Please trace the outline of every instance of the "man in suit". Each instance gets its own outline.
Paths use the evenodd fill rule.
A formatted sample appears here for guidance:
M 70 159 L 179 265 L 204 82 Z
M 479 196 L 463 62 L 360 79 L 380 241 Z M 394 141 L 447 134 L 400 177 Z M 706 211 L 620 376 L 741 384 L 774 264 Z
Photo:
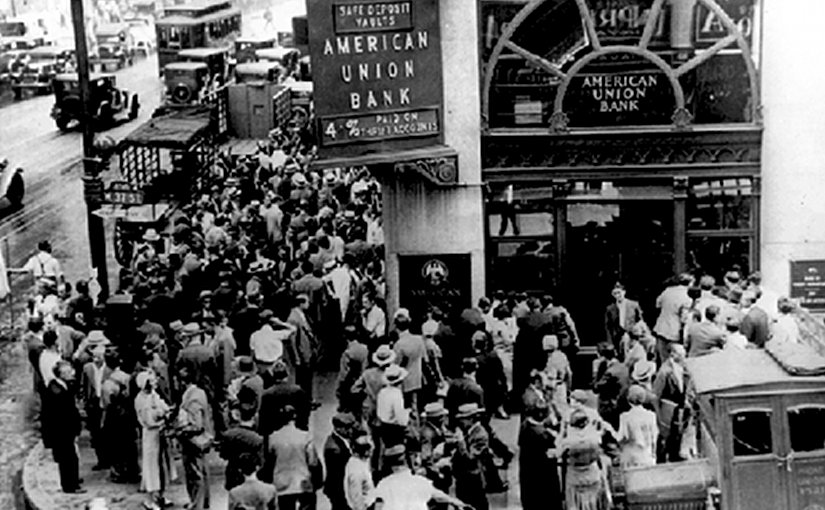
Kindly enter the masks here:
M 285 350 L 288 357 L 288 361 L 293 367 L 296 383 L 307 391 L 311 401 L 312 397 L 313 371 L 312 366 L 315 361 L 318 349 L 316 336 L 307 316 L 310 306 L 310 298 L 305 294 L 300 294 L 295 297 L 294 305 L 286 321 L 293 326 L 296 330 L 292 336 L 285 343 Z
M 324 492 L 330 500 L 332 510 L 348 510 L 348 506 L 344 488 L 345 482 L 345 468 L 352 454 L 350 442 L 352 431 L 356 425 L 355 417 L 348 413 L 338 413 L 332 419 L 333 430 L 325 442 L 323 453 L 326 470 L 326 476 L 324 484 Z
M 254 456 L 258 466 L 263 463 L 264 439 L 257 431 L 255 426 L 256 406 L 240 406 L 240 422 L 235 426 L 229 429 L 223 434 L 220 446 L 220 456 L 227 461 L 225 472 L 225 488 L 229 491 L 244 483 L 245 477 L 243 462 L 243 457 L 249 455 Z
M 283 510 L 315 510 L 317 498 L 315 492 L 321 486 L 323 479 L 323 468 L 309 432 L 297 428 L 295 420 L 295 409 L 287 404 L 283 410 L 285 425 L 269 436 L 263 473 L 267 481 L 271 480 L 278 492 L 278 509 Z
M 485 402 L 483 388 L 476 382 L 476 375 L 478 368 L 478 361 L 474 358 L 465 358 L 462 363 L 462 370 L 463 376 L 452 380 L 448 389 L 445 400 L 445 406 L 453 419 L 462 404 L 472 403 L 476 404 L 480 407 L 483 407 Z
M 656 301 L 656 306 L 660 311 L 659 316 L 654 326 L 653 331 L 657 339 L 656 349 L 658 362 L 661 363 L 669 357 L 669 351 L 672 345 L 681 341 L 682 319 L 682 312 L 691 307 L 692 301 L 688 294 L 688 288 L 693 282 L 693 277 L 686 273 L 679 276 L 672 285 L 668 286 L 658 297 Z
M 261 405 L 259 419 L 259 432 L 266 439 L 270 434 L 279 429 L 285 424 L 284 408 L 288 405 L 292 407 L 296 414 L 298 427 L 304 430 L 308 430 L 308 423 L 311 405 L 308 395 L 302 387 L 288 381 L 288 373 L 286 365 L 279 359 L 272 368 L 272 377 L 275 383 L 264 390 L 261 399 Z
M 104 363 L 105 347 L 103 343 L 91 348 L 93 359 L 84 365 L 80 385 L 81 397 L 86 414 L 86 425 L 91 437 L 91 442 L 96 454 L 97 462 L 92 469 L 97 470 L 108 469 L 110 464 L 108 459 L 106 446 L 102 433 L 102 412 L 103 408 L 101 399 L 103 383 L 111 374 L 113 370 Z
M 228 510 L 277 510 L 277 491 L 272 484 L 262 482 L 257 478 L 256 473 L 260 465 L 259 457 L 250 453 L 242 453 L 239 458 L 239 466 L 244 477 L 244 482 L 230 490 L 228 494 Z
M 542 339 L 545 331 L 549 328 L 551 317 L 540 310 L 540 302 L 535 297 L 528 300 L 530 310 L 518 322 L 519 331 L 515 341 L 513 355 L 513 396 L 516 401 L 521 398 L 525 388 L 529 385 L 532 369 L 543 370 L 546 360 L 542 346 Z
M 53 457 L 58 466 L 59 470 L 61 489 L 66 493 L 83 493 L 87 492 L 80 487 L 79 470 L 79 463 L 75 441 L 81 430 L 81 420 L 71 388 L 75 378 L 75 372 L 70 363 L 60 360 L 54 367 L 54 377 L 46 388 L 42 415 L 44 445 L 52 449 Z
M 599 396 L 598 410 L 603 419 L 617 429 L 619 425 L 619 415 L 626 410 L 626 398 L 630 383 L 630 375 L 627 365 L 616 358 L 615 346 L 606 342 L 598 345 L 598 351 L 603 360 L 602 365 L 597 371 L 597 378 L 593 386 L 593 390 Z
M 761 296 L 761 291 L 757 290 L 755 293 L 751 291 L 743 293 L 741 306 L 744 317 L 741 322 L 740 331 L 747 339 L 750 343 L 760 348 L 764 347 L 769 338 L 770 332 L 770 320 L 766 311 L 759 307 L 756 303 Z
M 686 337 L 688 357 L 695 357 L 704 355 L 723 348 L 725 343 L 725 331 L 716 324 L 720 309 L 717 305 L 713 304 L 706 307 L 704 320 L 690 324 L 687 330 L 687 339 Z
M 427 358 L 426 344 L 421 336 L 412 334 L 409 330 L 412 322 L 409 312 L 406 308 L 400 308 L 395 312 L 394 321 L 398 335 L 398 339 L 394 346 L 397 357 L 397 363 L 409 372 L 402 384 L 402 388 L 406 407 L 418 410 L 418 395 L 422 387 L 422 381 L 423 375 L 422 368 Z
M 181 425 L 181 450 L 185 474 L 187 493 L 190 498 L 190 510 L 202 510 L 209 507 L 209 484 L 208 469 L 205 459 L 205 453 L 192 439 L 205 433 L 214 436 L 211 407 L 205 391 L 197 385 L 197 375 L 185 364 L 179 369 L 179 376 L 185 387 L 181 401 L 179 418 Z
M 657 458 L 659 462 L 678 461 L 678 451 L 680 446 L 684 420 L 683 416 L 686 408 L 686 391 L 688 374 L 684 367 L 685 350 L 682 345 L 676 343 L 671 350 L 669 358 L 662 364 L 653 382 L 653 392 L 656 398 L 656 410 L 659 429 L 659 439 L 657 447 Z
M 605 316 L 605 324 L 606 340 L 612 343 L 618 352 L 623 352 L 620 346 L 624 334 L 630 332 L 631 328 L 637 323 L 643 320 L 641 309 L 638 302 L 626 298 L 626 289 L 622 283 L 617 282 L 612 291 L 612 296 L 615 301 L 606 307 Z

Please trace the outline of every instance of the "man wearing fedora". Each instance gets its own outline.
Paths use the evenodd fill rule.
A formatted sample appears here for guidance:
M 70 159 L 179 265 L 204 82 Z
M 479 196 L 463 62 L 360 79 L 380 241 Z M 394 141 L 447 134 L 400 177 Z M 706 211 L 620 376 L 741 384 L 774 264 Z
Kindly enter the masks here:
M 297 426 L 303 430 L 308 430 L 308 426 L 311 404 L 307 392 L 301 387 L 294 383 L 289 382 L 288 371 L 283 361 L 279 360 L 272 365 L 271 373 L 274 383 L 270 386 L 265 388 L 262 395 L 259 416 L 259 431 L 265 437 L 281 427 L 285 419 L 283 410 L 287 405 L 294 409 Z
M 100 330 L 92 330 L 86 339 L 89 350 L 92 356 L 92 360 L 85 363 L 82 370 L 80 385 L 80 397 L 86 413 L 86 425 L 90 433 L 92 446 L 95 450 L 97 461 L 92 470 L 108 469 L 109 463 L 106 444 L 103 439 L 102 430 L 102 415 L 103 407 L 101 398 L 102 394 L 103 381 L 107 379 L 113 370 L 106 365 L 104 359 L 106 346 L 109 342 Z
M 419 432 L 421 464 L 427 478 L 431 480 L 436 488 L 448 493 L 452 482 L 452 458 L 457 442 L 457 436 L 447 428 L 448 413 L 442 403 L 437 401 L 426 404 L 422 415 L 423 421 Z
M 423 365 L 427 360 L 427 349 L 423 339 L 420 335 L 413 334 L 409 331 L 412 321 L 409 311 L 405 308 L 399 308 L 394 315 L 394 323 L 399 336 L 393 348 L 397 355 L 398 364 L 408 372 L 407 376 L 402 385 L 406 405 L 415 410 L 419 409 L 418 404 L 418 396 L 422 388 L 423 370 Z
M 179 370 L 181 366 L 186 366 L 195 378 L 199 387 L 205 391 L 211 403 L 215 397 L 218 372 L 214 352 L 203 343 L 203 330 L 197 322 L 191 322 L 184 325 L 180 334 L 183 347 L 178 354 L 177 363 Z
M 455 415 L 457 426 L 457 450 L 452 462 L 455 475 L 456 496 L 476 510 L 486 510 L 490 507 L 487 498 L 487 486 L 485 474 L 485 458 L 490 456 L 488 434 L 481 422 L 485 409 L 476 403 L 466 403 L 459 406 Z
M 384 386 L 378 393 L 376 404 L 376 414 L 379 424 L 379 435 L 382 448 L 386 449 L 396 445 L 404 443 L 407 433 L 407 429 L 410 423 L 410 410 L 405 407 L 403 393 L 401 386 L 408 374 L 407 370 L 394 364 L 386 368 L 383 378 Z

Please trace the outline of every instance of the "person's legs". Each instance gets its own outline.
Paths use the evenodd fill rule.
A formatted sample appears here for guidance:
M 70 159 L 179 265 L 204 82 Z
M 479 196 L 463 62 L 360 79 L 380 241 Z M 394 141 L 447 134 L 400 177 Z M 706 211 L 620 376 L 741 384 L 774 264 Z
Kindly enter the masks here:
M 290 495 L 284 495 L 278 496 L 278 510 L 295 510 L 297 502 L 297 495 L 292 494 Z
M 79 488 L 79 462 L 76 449 L 74 443 L 70 441 L 61 441 L 53 445 L 53 454 L 59 470 L 61 489 L 65 492 L 73 491 Z
M 205 465 L 203 455 L 191 451 L 187 448 L 183 453 L 183 464 L 185 472 L 187 494 L 190 500 L 190 508 L 194 510 L 203 510 L 208 507 L 208 490 Z
M 309 493 L 304 493 L 297 496 L 297 502 L 298 510 L 316 510 L 316 501 L 317 503 L 316 493 L 311 492 Z

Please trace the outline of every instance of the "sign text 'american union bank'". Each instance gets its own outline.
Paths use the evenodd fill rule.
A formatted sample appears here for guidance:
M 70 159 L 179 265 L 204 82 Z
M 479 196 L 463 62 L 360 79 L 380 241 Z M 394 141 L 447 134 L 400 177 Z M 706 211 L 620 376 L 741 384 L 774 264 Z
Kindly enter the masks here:
M 429 143 L 440 137 L 442 93 L 440 47 L 437 0 L 349 1 L 309 0 L 310 46 L 313 70 L 315 105 L 322 148 L 357 144 L 365 146 L 390 140 L 430 139 Z

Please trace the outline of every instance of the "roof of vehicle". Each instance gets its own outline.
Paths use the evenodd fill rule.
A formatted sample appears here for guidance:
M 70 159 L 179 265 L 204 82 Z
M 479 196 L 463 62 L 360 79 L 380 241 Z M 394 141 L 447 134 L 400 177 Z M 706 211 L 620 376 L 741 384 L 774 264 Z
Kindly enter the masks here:
M 95 30 L 95 35 L 118 35 L 122 31 L 129 30 L 130 26 L 126 23 L 112 23 L 108 24 L 102 24 L 97 26 Z
M 790 389 L 794 387 L 813 385 L 820 386 L 825 385 L 825 375 L 814 375 L 814 370 L 800 369 L 801 365 L 814 366 L 825 361 L 816 351 L 804 344 L 796 344 L 780 347 L 770 344 L 764 349 L 727 349 L 711 354 L 687 359 L 687 365 L 695 390 L 699 393 L 723 393 L 733 390 L 751 389 L 756 391 L 767 390 Z
M 27 50 L 30 55 L 57 55 L 64 52 L 69 51 L 74 51 L 74 47 L 51 45 L 53 46 L 42 46 Z
M 296 53 L 301 54 L 299 50 L 295 48 L 277 47 L 271 48 L 263 48 L 255 50 L 256 57 L 265 58 L 273 58 L 280 59 L 289 54 Z
M 283 84 L 291 90 L 296 92 L 311 93 L 313 92 L 313 82 L 309 81 L 295 81 L 291 82 L 286 82 Z
M 174 62 L 166 65 L 163 69 L 176 70 L 187 70 L 204 69 L 208 69 L 207 65 L 202 62 Z
M 55 79 L 59 81 L 78 81 L 78 73 L 62 73 L 55 76 Z M 109 73 L 90 73 L 90 81 L 93 81 L 104 78 L 114 78 L 116 75 Z
M 268 73 L 272 69 L 283 69 L 277 62 L 249 62 L 247 63 L 237 64 L 235 68 L 237 74 L 238 73 L 263 74 Z
M 207 47 L 203 47 L 199 48 L 193 48 L 183 49 L 178 52 L 179 57 L 207 57 L 212 55 L 223 54 L 228 53 L 229 49 L 219 47 L 215 48 Z
M 235 43 L 250 43 L 269 42 L 273 42 L 278 40 L 278 38 L 273 36 L 255 35 L 244 35 L 236 38 Z
M 156 26 L 177 25 L 194 25 L 206 23 L 216 20 L 224 19 L 232 15 L 241 15 L 241 10 L 237 8 L 233 8 L 231 9 L 223 10 L 199 17 L 194 18 L 187 16 L 176 14 L 171 14 L 160 19 L 155 22 Z
M 152 119 L 140 126 L 123 140 L 122 144 L 144 145 L 174 149 L 186 149 L 202 135 L 209 130 L 212 119 L 211 113 L 208 108 L 192 108 L 194 109 L 181 110 Z

